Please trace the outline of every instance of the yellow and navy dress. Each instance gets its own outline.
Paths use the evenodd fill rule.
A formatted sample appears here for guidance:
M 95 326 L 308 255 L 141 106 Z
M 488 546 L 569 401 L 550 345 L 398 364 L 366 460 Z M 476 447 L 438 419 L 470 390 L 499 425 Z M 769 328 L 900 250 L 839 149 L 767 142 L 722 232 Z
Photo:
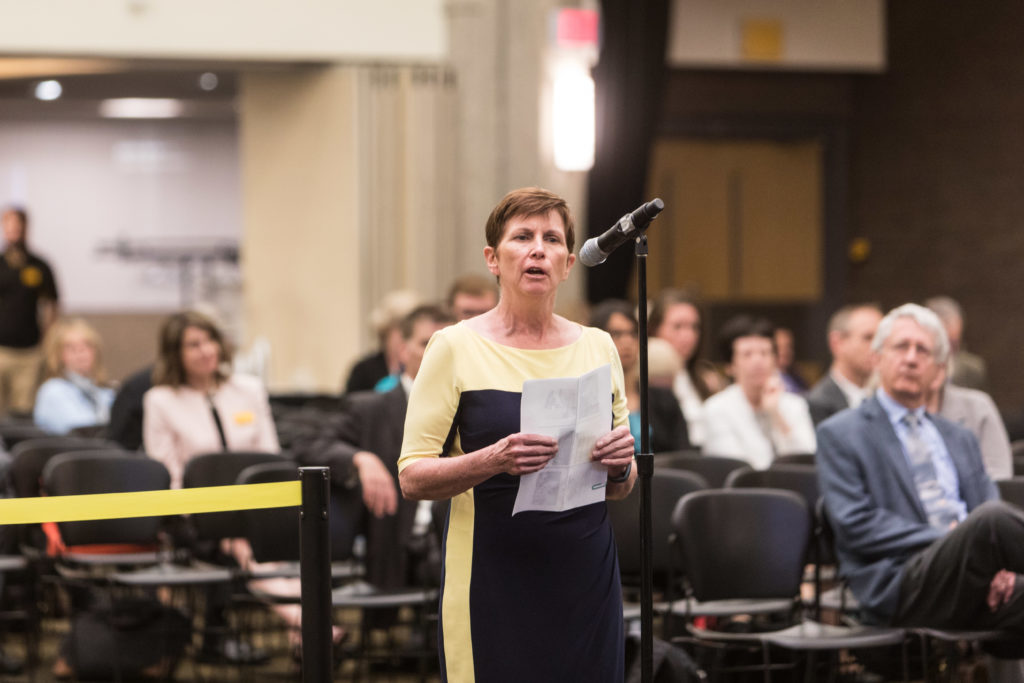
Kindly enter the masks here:
M 503 472 L 452 498 L 444 539 L 439 641 L 442 681 L 459 682 L 622 681 L 624 643 L 619 572 L 615 543 L 605 501 L 564 512 L 525 512 L 511 516 L 520 478 Z M 410 396 L 399 471 L 421 458 L 456 457 L 490 445 L 520 430 L 521 387 L 525 379 L 577 376 L 607 363 L 612 366 L 613 414 L 609 416 L 609 427 L 629 423 L 620 361 L 610 337 L 603 331 L 586 327 L 577 341 L 557 349 L 527 350 L 501 345 L 460 324 L 433 334 Z

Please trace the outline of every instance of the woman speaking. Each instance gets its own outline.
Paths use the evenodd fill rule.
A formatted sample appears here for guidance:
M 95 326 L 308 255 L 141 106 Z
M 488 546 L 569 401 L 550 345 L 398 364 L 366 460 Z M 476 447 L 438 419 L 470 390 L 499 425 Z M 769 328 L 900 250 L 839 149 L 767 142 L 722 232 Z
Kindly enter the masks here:
M 606 498 L 615 499 L 628 495 L 636 478 L 622 371 L 616 349 L 607 332 L 583 327 L 554 314 L 556 292 L 574 264 L 574 221 L 565 201 L 543 189 L 527 188 L 511 192 L 494 208 L 487 222 L 484 255 L 488 269 L 497 277 L 502 296 L 496 308 L 433 335 L 410 396 L 399 468 L 402 493 L 411 499 L 452 499 L 445 535 L 440 620 L 440 657 L 443 681 L 622 681 L 624 648 L 619 572 L 613 535 L 604 502 L 558 512 L 512 512 L 521 475 L 541 471 L 558 451 L 555 438 L 520 432 L 520 401 L 524 379 L 578 376 L 602 365 L 611 365 L 613 415 L 607 416 L 610 431 L 597 440 L 591 458 L 608 471 Z

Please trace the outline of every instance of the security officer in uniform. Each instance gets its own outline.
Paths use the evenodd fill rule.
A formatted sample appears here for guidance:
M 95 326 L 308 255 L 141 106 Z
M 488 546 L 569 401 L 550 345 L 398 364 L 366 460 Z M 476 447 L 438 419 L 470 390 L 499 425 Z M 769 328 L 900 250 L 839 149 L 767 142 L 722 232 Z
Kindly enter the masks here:
M 40 370 L 41 355 L 39 346 L 42 335 L 55 317 L 58 292 L 51 268 L 45 261 L 29 251 L 26 245 L 28 222 L 27 212 L 19 208 L 7 208 L 0 217 L 5 248 L 0 257 L 0 410 L 14 414 L 26 415 L 31 413 Z

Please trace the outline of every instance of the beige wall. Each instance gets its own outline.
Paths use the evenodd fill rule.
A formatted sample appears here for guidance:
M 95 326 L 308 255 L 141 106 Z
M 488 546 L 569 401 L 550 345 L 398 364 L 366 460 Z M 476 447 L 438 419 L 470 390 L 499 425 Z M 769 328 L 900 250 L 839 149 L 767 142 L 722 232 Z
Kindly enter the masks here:
M 240 101 L 240 137 L 244 233 L 242 243 L 245 340 L 266 337 L 271 347 L 269 382 L 271 389 L 337 391 L 348 363 L 359 349 L 360 252 L 357 225 L 359 206 L 354 104 L 356 88 L 355 72 L 349 67 L 295 69 L 276 74 L 249 74 L 242 77 Z

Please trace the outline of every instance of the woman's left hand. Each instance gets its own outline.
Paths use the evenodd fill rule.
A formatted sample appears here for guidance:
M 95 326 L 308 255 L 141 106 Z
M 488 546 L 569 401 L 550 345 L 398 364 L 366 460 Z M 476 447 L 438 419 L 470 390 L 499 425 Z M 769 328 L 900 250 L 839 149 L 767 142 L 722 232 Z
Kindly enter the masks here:
M 634 439 L 627 425 L 622 425 L 614 429 L 597 440 L 591 456 L 592 460 L 599 463 L 607 468 L 611 476 L 620 476 L 628 465 L 632 462 L 634 451 Z

